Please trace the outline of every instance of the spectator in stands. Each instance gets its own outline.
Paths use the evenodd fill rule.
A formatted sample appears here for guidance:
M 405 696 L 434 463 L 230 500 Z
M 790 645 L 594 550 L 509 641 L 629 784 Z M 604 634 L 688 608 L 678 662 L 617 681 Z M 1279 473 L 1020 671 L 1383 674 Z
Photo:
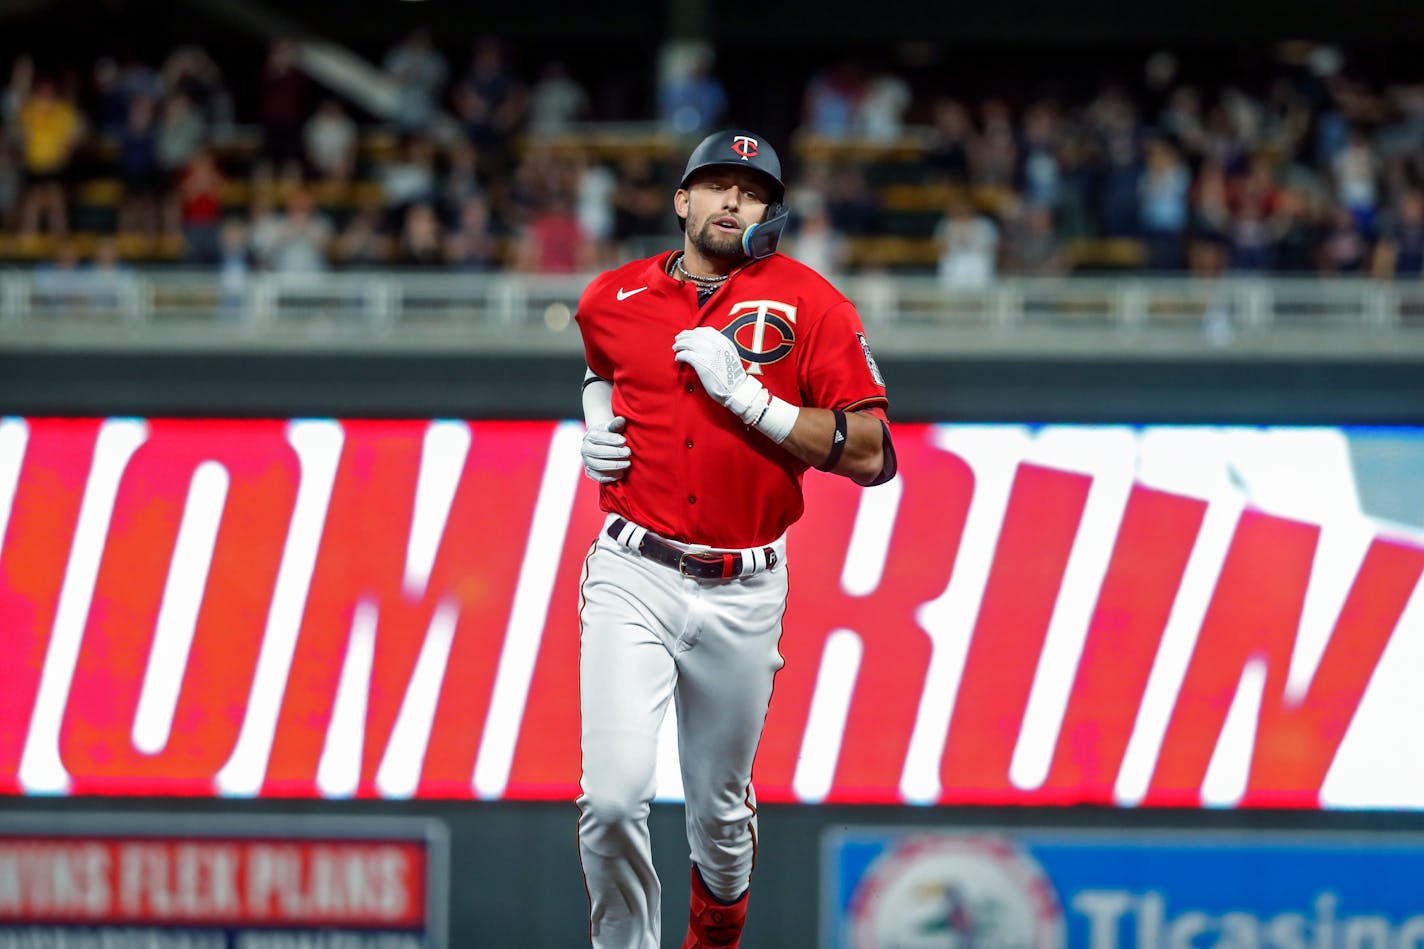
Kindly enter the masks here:
M 405 211 L 399 238 L 396 263 L 410 267 L 436 267 L 446 263 L 442 230 L 438 216 L 433 205 L 427 202 L 418 202 L 408 206 Z
M 785 202 L 792 209 L 799 209 L 813 204 L 828 205 L 828 196 L 833 192 L 833 180 L 836 164 L 824 153 L 811 153 L 797 163 L 796 175 L 788 183 Z
M 11 143 L 0 136 L 0 230 L 8 232 L 15 230 L 21 185 L 21 175 Z
M 180 202 L 179 189 L 184 170 L 204 146 L 207 138 L 206 123 L 184 94 L 175 93 L 164 103 L 162 119 L 157 129 L 155 144 L 159 169 L 164 181 L 164 212 L 170 234 L 179 231 L 180 217 L 179 206 Z
M 863 77 L 859 65 L 847 58 L 834 63 L 811 76 L 804 93 L 803 128 L 808 134 L 833 139 L 844 139 L 853 134 L 858 103 L 863 93 Z
M 137 95 L 128 100 L 129 115 L 118 135 L 118 173 L 123 192 L 118 213 L 117 227 L 121 233 L 150 235 L 158 233 L 160 204 L 166 191 L 165 177 L 158 161 L 155 101 L 147 95 Z
M 391 241 L 383 231 L 384 214 L 379 205 L 360 207 L 348 220 L 344 229 L 335 242 L 334 255 L 337 261 L 347 267 L 368 267 L 386 263 L 391 255 Z
M 1288 162 L 1303 151 L 1311 120 L 1309 104 L 1304 95 L 1288 78 L 1281 76 L 1272 81 L 1268 97 L 1265 102 L 1262 116 L 1261 143 L 1258 149 L 1280 157 L 1283 162 Z
M 944 215 L 936 227 L 934 237 L 939 254 L 937 273 L 942 286 L 958 289 L 980 289 L 987 286 L 996 274 L 999 239 L 998 227 L 986 216 L 978 213 L 966 195 L 956 192 L 950 199 Z
M 447 263 L 459 270 L 467 272 L 487 272 L 495 269 L 499 263 L 499 241 L 489 206 L 483 195 L 470 195 L 461 206 L 455 226 L 447 235 L 445 246 Z
M 307 115 L 308 82 L 298 67 L 299 52 L 295 41 L 280 37 L 271 44 L 265 64 L 258 79 L 258 118 L 262 128 L 263 139 L 260 159 L 254 167 L 254 176 L 259 179 L 275 177 L 301 177 L 302 131 Z
M 434 141 L 425 134 L 411 134 L 406 137 L 399 156 L 394 160 L 384 164 L 377 171 L 390 215 L 388 226 L 393 231 L 400 227 L 407 207 L 415 203 L 438 201 L 439 185 L 435 166 L 436 148 Z
M 1424 152 L 1424 82 L 1411 82 L 1394 82 L 1387 87 L 1384 94 L 1389 106 L 1389 117 L 1375 133 L 1375 143 L 1383 160 L 1416 158 Z
M 588 119 L 591 114 L 591 100 L 583 85 L 572 76 L 566 64 L 556 59 L 544 64 L 536 81 L 530 90 L 527 129 L 531 134 L 554 135 L 568 132 L 574 124 Z
M 384 71 L 396 89 L 396 105 L 392 121 L 404 133 L 421 133 L 430 131 L 438 109 L 438 105 L 449 77 L 449 66 L 444 56 L 435 48 L 430 30 L 422 27 L 411 31 L 404 40 L 389 51 L 383 62 Z
M 5 139 L 14 142 L 20 142 L 22 135 L 20 118 L 22 108 L 31 96 L 34 84 L 35 69 L 33 57 L 23 52 L 12 61 L 10 77 L 0 97 L 0 131 Z
M 452 223 L 457 219 L 465 203 L 472 197 L 483 196 L 485 187 L 481 179 L 480 156 L 476 147 L 468 141 L 461 139 L 451 143 L 446 152 L 446 165 L 440 192 L 440 206 L 443 219 Z
M 95 128 L 101 135 L 118 137 L 122 135 L 131 115 L 132 99 L 119 84 L 119 64 L 113 57 L 103 56 L 95 62 L 92 72 L 95 104 L 93 113 L 95 117 Z
M 1229 257 L 1229 268 L 1235 272 L 1262 273 L 1274 268 L 1274 243 L 1269 220 L 1260 202 L 1250 201 L 1241 205 L 1233 216 Z
M 89 284 L 86 274 L 81 270 L 82 257 L 78 243 L 73 237 L 61 237 L 57 240 L 53 257 L 34 268 L 32 303 L 41 311 L 68 311 L 83 307 L 87 299 Z
M 845 237 L 835 230 L 824 202 L 804 195 L 795 208 L 793 233 L 789 235 L 787 253 L 834 282 L 838 277 L 845 273 L 850 260 L 850 247 Z
M 1098 215 L 1102 235 L 1112 238 L 1135 237 L 1139 232 L 1142 164 L 1133 128 L 1114 124 L 1105 130 L 1098 198 Z
M 1345 206 L 1337 206 L 1333 210 L 1319 249 L 1319 268 L 1324 274 L 1339 275 L 1357 274 L 1365 270 L 1371 251 L 1369 239 L 1362 227 L 1358 216 Z
M 178 203 L 186 258 L 192 262 L 207 265 L 217 264 L 221 260 L 220 232 L 223 210 L 223 177 L 213 152 L 206 148 L 200 148 L 182 171 L 177 185 Z
M 450 96 L 450 104 L 454 117 L 460 128 L 463 138 L 479 149 L 488 149 L 492 156 L 503 157 L 505 141 L 493 132 L 493 119 L 486 104 L 472 85 L 464 81 L 453 83 Z
M 41 309 L 52 309 L 63 313 L 90 312 L 113 314 L 123 308 L 131 280 L 129 270 L 120 260 L 116 239 L 109 234 L 96 240 L 92 262 L 84 264 L 77 239 L 70 237 L 59 241 L 52 261 L 35 269 L 33 302 Z
M 1056 106 L 1050 101 L 1040 100 L 1027 109 L 1023 118 L 1019 164 L 1015 178 L 1023 198 L 1027 203 L 1053 208 L 1057 207 L 1061 200 L 1062 178 L 1058 156 L 1059 118 Z
M 95 99 L 95 128 L 100 134 L 108 136 L 118 135 L 126 124 L 133 101 L 141 96 L 160 104 L 165 93 L 163 78 L 146 63 L 130 54 L 121 61 L 111 55 L 97 59 L 92 71 Z
M 497 208 L 501 220 L 514 232 L 521 232 L 527 223 L 546 209 L 557 194 L 572 195 L 576 186 L 563 165 L 549 148 L 536 145 L 525 150 L 506 185 L 502 203 Z
M 303 129 L 303 138 L 306 162 L 318 181 L 345 186 L 355 175 L 359 129 L 355 122 L 347 113 L 340 100 L 329 96 L 324 99 L 318 108 L 306 122 Z
M 131 269 L 122 261 L 117 239 L 112 235 L 103 235 L 95 242 L 92 261 L 84 272 L 85 288 L 85 302 L 89 307 L 103 311 L 117 311 L 124 306 L 126 293 L 132 282 Z
M 1160 130 L 1191 163 L 1201 158 L 1206 148 L 1206 132 L 1201 109 L 1201 98 L 1199 89 L 1190 85 L 1181 85 L 1172 90 L 1164 107 L 1157 119 L 1157 125 Z
M 648 256 L 627 250 L 629 242 L 639 242 L 649 238 L 659 238 L 667 234 L 672 226 L 667 199 L 668 191 L 658 174 L 655 164 L 647 154 L 637 150 L 630 150 L 623 158 L 618 167 L 618 179 L 613 198 L 615 220 L 614 237 L 625 250 L 619 257 Z
M 658 115 L 661 122 L 676 134 L 689 135 L 712 128 L 721 121 L 727 110 L 728 100 L 725 88 L 713 71 L 713 54 L 706 47 L 689 50 L 687 54 L 665 65 L 658 91 Z
M 1006 210 L 1003 243 L 1005 271 L 1016 275 L 1034 277 L 1058 277 L 1067 271 L 1067 263 L 1062 243 L 1055 231 L 1052 208 L 1045 204 L 1025 200 L 1012 202 Z
M 1284 187 L 1277 194 L 1269 223 L 1272 246 L 1271 256 L 1273 271 L 1285 274 L 1304 274 L 1316 270 L 1316 250 L 1318 235 L 1309 204 L 1309 196 L 1302 188 Z
M 1095 214 L 1097 167 L 1097 145 L 1090 129 L 1080 121 L 1075 120 L 1061 124 L 1055 152 L 1060 181 L 1057 225 L 1059 233 L 1067 239 L 1093 237 L 1100 231 Z
M 591 245 L 591 267 L 602 269 L 614 264 L 612 240 L 615 227 L 614 193 L 617 186 L 617 178 L 613 169 L 603 162 L 595 160 L 586 155 L 579 155 L 575 161 L 575 214 L 582 232 Z
M 35 83 L 33 92 L 20 108 L 19 120 L 24 170 L 24 184 L 21 196 L 21 235 L 34 235 L 40 231 L 40 222 L 44 220 L 50 233 L 60 236 L 67 234 L 69 229 L 66 180 L 75 151 L 84 133 L 83 119 L 73 103 L 60 95 L 54 81 L 42 79 Z
M 118 241 L 114 235 L 102 235 L 95 241 L 91 266 L 92 271 L 105 277 L 128 273 L 129 269 L 122 260 Z
M 1225 119 L 1223 130 L 1224 145 L 1229 150 L 1224 156 L 1229 170 L 1233 175 L 1244 172 L 1249 163 L 1251 154 L 1263 146 L 1263 107 L 1259 101 L 1234 85 L 1228 85 L 1219 95 L 1219 104 Z
M 1228 167 L 1232 174 L 1245 174 L 1248 170 L 1253 156 L 1267 149 L 1276 147 L 1270 138 L 1271 118 L 1267 103 L 1260 98 L 1249 94 L 1235 85 L 1229 85 L 1221 92 L 1219 100 L 1228 117 L 1232 152 Z
M 320 271 L 326 269 L 328 251 L 332 236 L 331 226 L 323 215 L 317 213 L 310 193 L 301 187 L 290 187 L 287 193 L 285 214 L 267 213 L 255 221 L 252 236 L 252 249 L 257 262 L 262 269 L 280 273 L 299 273 Z
M 504 46 L 497 37 L 483 36 L 475 39 L 469 68 L 458 84 L 453 98 L 456 110 L 467 136 L 487 158 L 491 168 L 502 172 L 507 165 L 510 142 L 524 121 L 527 104 L 527 91 L 510 69 L 506 61 Z
M 589 271 L 593 247 L 579 225 L 572 198 L 566 191 L 556 191 L 547 204 L 533 215 L 524 226 L 520 237 L 516 267 L 523 272 L 549 274 L 572 274 Z
M 874 232 L 877 223 L 878 211 L 876 200 L 867 177 L 866 169 L 858 162 L 843 162 L 836 166 L 831 174 L 829 191 L 826 196 L 828 209 L 835 229 L 849 237 L 865 236 Z
M 1230 247 L 1232 218 L 1226 174 L 1219 161 L 1209 160 L 1202 164 L 1192 190 L 1188 254 L 1189 266 L 1192 273 L 1199 276 L 1217 276 L 1226 269 Z
M 1334 178 L 1337 202 L 1357 217 L 1361 230 L 1371 229 L 1377 199 L 1377 178 L 1379 171 L 1379 162 L 1368 138 L 1360 128 L 1351 131 L 1347 143 L 1333 158 L 1330 169 Z
M 1395 279 L 1419 281 L 1424 275 L 1424 192 L 1412 187 L 1401 195 L 1395 216 L 1386 228 L 1376 246 L 1373 267 L 1374 275 L 1382 279 Z
M 889 71 L 884 71 L 872 76 L 865 85 L 863 93 L 855 103 L 853 122 L 855 134 L 869 141 L 882 144 L 896 142 L 904 135 L 906 113 L 914 100 L 909 84 L 899 75 Z
M 179 46 L 172 51 L 164 62 L 160 72 L 162 84 L 169 94 L 181 94 L 187 98 L 196 112 L 202 117 L 208 128 L 220 134 L 227 134 L 234 125 L 234 106 L 231 92 L 226 84 L 222 69 L 210 55 L 199 46 L 189 44 Z
M 973 129 L 968 110 L 959 100 L 942 96 L 933 105 L 929 145 L 926 150 L 926 163 L 931 183 L 966 184 L 969 179 L 969 157 L 973 144 Z
M 1188 221 L 1188 194 L 1190 186 L 1190 175 L 1175 149 L 1164 139 L 1154 139 L 1147 144 L 1145 165 L 1140 177 L 1138 200 L 1140 208 L 1142 233 L 1146 243 L 1148 268 L 1155 271 L 1176 271 L 1182 267 L 1183 241 Z
M 239 218 L 231 218 L 224 221 L 220 231 L 220 261 L 218 266 L 219 316 L 230 319 L 241 316 L 245 310 L 247 289 L 251 270 L 251 262 L 248 226 Z
M 1016 132 L 1012 120 L 1012 114 L 1006 102 L 998 98 L 988 98 L 981 105 L 981 131 L 974 141 L 969 157 L 972 185 L 982 189 L 1009 189 L 1013 187 L 1018 166 L 1018 149 Z
M 1274 265 L 1275 238 L 1272 233 L 1271 220 L 1275 210 L 1276 190 L 1273 167 L 1268 159 L 1259 157 L 1252 160 L 1248 172 L 1240 178 L 1236 188 L 1232 221 L 1230 263 L 1232 269 L 1238 271 L 1261 272 L 1271 269 Z

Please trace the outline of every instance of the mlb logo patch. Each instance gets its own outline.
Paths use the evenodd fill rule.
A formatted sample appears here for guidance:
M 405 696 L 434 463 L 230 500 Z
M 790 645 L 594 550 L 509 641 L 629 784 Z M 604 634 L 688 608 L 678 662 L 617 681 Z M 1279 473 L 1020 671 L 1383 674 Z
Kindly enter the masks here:
M 885 387 L 885 382 L 871 351 L 866 336 L 862 333 L 856 333 L 857 337 L 859 341 L 869 370 L 873 380 L 878 386 Z

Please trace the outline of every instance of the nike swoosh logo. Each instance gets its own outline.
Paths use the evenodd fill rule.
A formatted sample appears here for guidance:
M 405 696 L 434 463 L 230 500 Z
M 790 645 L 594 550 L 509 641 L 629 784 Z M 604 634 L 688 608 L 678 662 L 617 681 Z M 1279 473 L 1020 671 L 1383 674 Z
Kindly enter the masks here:
M 620 288 L 617 293 L 617 298 L 620 302 L 630 297 L 648 289 L 648 286 L 644 286 L 630 291 L 626 291 Z

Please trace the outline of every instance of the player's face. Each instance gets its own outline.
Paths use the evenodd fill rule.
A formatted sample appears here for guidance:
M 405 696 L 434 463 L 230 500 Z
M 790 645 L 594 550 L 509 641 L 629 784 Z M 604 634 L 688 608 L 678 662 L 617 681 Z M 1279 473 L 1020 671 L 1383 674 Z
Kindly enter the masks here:
M 693 181 L 687 190 L 678 192 L 679 212 L 685 205 L 688 238 L 701 255 L 714 259 L 740 259 L 745 256 L 741 244 L 742 234 L 746 227 L 762 220 L 770 199 L 764 182 L 758 175 L 734 170 L 710 173 Z

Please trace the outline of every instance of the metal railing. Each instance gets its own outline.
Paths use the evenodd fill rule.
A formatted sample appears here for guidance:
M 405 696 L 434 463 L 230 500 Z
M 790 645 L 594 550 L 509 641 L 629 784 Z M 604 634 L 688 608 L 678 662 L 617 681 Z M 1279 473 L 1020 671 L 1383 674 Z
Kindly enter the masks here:
M 275 348 L 304 347 L 456 348 L 560 353 L 580 349 L 572 314 L 589 277 L 372 271 L 291 275 L 152 270 L 112 273 L 13 270 L 0 273 L 0 347 Z M 1002 352 L 1019 354 L 1228 353 L 1379 358 L 1424 356 L 1424 284 L 1354 279 L 1175 279 L 1135 277 L 1000 280 L 980 289 L 949 288 L 930 277 L 860 275 L 837 280 L 838 287 L 855 302 L 880 352 L 913 355 Z

